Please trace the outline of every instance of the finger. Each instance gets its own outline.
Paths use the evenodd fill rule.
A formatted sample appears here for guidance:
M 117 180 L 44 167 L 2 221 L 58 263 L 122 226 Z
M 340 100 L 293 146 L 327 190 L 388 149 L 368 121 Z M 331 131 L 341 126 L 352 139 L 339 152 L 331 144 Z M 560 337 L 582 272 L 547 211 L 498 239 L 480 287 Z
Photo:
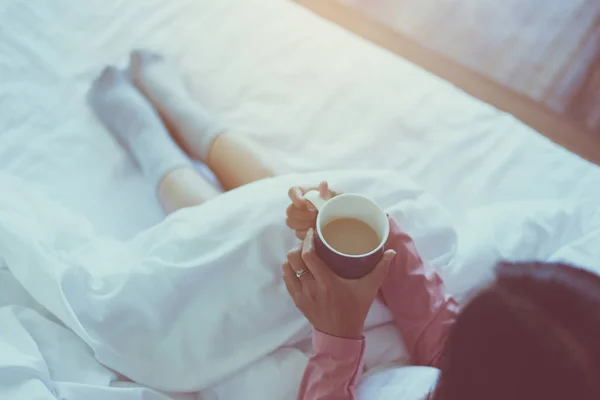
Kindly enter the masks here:
M 291 229 L 295 231 L 300 231 L 304 232 L 302 239 L 305 237 L 305 233 L 309 228 L 314 226 L 315 225 L 307 221 L 303 221 L 295 220 L 288 218 L 286 218 L 286 225 Z
M 328 278 L 330 271 L 316 253 L 316 250 L 314 244 L 315 237 L 314 236 L 314 230 L 312 228 L 308 230 L 302 246 L 302 252 L 301 257 L 306 266 L 317 281 L 324 282 Z
M 318 188 L 320 195 L 321 199 L 328 200 L 333 197 L 332 194 L 329 189 L 327 181 L 324 181 L 319 184 Z
M 289 189 L 288 194 L 288 195 L 292 202 L 295 206 L 301 209 L 307 209 L 309 201 L 303 198 L 304 193 L 302 189 L 300 187 L 294 186 Z
M 290 264 L 296 276 L 296 278 L 303 282 L 310 280 L 314 280 L 314 278 L 307 267 L 302 259 L 300 248 L 295 250 L 291 251 L 287 254 L 288 261 Z M 301 269 L 307 271 L 299 277 L 296 275 Z
M 317 210 L 308 210 L 305 208 L 299 208 L 293 203 L 288 206 L 286 211 L 286 215 L 290 218 L 295 219 L 312 221 L 316 219 L 317 215 Z
M 318 188 L 320 195 L 323 199 L 328 200 L 336 196 L 341 193 L 331 190 L 329 186 L 327 181 L 322 181 L 324 182 L 321 182 Z
M 318 190 L 318 186 L 312 185 L 301 185 L 297 187 L 301 190 L 302 194 L 303 195 L 310 191 L 317 190 Z
M 323 195 L 320 189 L 320 185 L 315 186 L 313 185 L 307 185 L 305 186 L 300 186 L 299 188 L 304 196 L 308 192 L 316 190 L 319 191 L 319 195 L 324 199 L 328 200 L 332 197 L 331 192 L 327 187 L 324 193 L 330 193 L 326 195 Z M 311 211 L 316 213 L 317 211 L 313 203 L 305 199 L 307 202 L 307 209 Z
M 305 239 L 307 232 L 307 230 L 296 230 L 295 234 L 298 239 L 303 240 Z
M 303 267 L 303 262 L 302 260 L 298 260 L 298 257 L 301 253 L 301 245 L 300 245 L 289 251 L 286 256 L 288 261 L 294 269 Z
M 385 251 L 382 258 L 377 265 L 378 266 L 389 266 L 391 263 L 395 258 L 397 254 L 396 251 L 392 250 L 388 250 L 386 251 Z
M 303 230 L 305 231 L 314 226 L 314 222 L 312 221 L 307 221 L 292 219 L 288 217 L 287 219 L 286 217 L 286 222 L 287 226 L 294 230 Z
M 368 274 L 364 279 L 368 280 L 374 289 L 378 290 L 383 283 L 387 275 L 389 267 L 396 255 L 396 252 L 393 250 L 387 250 L 384 254 L 371 273 Z
M 291 297 L 295 298 L 296 294 L 302 291 L 302 284 L 299 279 L 297 279 L 296 275 L 290 263 L 287 260 L 282 266 L 283 278 L 286 288 Z

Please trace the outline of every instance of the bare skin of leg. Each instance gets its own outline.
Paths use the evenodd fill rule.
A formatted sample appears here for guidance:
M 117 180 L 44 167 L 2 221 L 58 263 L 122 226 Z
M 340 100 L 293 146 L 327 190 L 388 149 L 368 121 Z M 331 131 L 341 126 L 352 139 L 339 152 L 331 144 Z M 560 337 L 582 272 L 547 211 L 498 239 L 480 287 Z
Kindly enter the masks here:
M 226 190 L 230 190 L 255 181 L 272 177 L 276 175 L 275 168 L 268 164 L 266 155 L 261 155 L 259 150 L 241 136 L 237 136 L 233 134 L 225 133 L 216 137 L 208 154 L 207 164 L 220 181 Z
M 268 166 L 252 147 L 250 143 L 237 136 L 227 133 L 218 136 L 214 141 L 208 155 L 207 165 L 215 174 L 225 189 L 230 190 L 249 183 L 275 176 L 274 170 Z M 196 170 L 191 168 L 181 168 L 168 173 L 159 184 L 158 193 L 163 208 L 169 213 L 185 207 L 198 205 L 217 196 L 220 192 Z M 187 148 L 187 152 L 193 155 L 193 149 Z
M 181 168 L 172 171 L 165 176 L 158 185 L 158 196 L 164 210 L 169 213 L 179 210 L 179 209 L 199 205 L 217 196 L 221 193 L 218 189 L 196 170 L 192 168 Z
M 190 96 L 178 73 L 159 54 L 143 51 L 134 51 L 131 56 L 129 71 L 133 82 L 152 104 L 169 127 L 172 135 L 190 157 L 204 161 L 220 181 L 225 190 L 230 190 L 249 183 L 274 176 L 276 171 L 268 161 L 268 157 L 260 152 L 258 148 L 242 137 L 228 132 L 211 133 L 209 138 L 205 133 L 213 124 L 207 110 Z M 219 194 L 196 170 L 187 168 L 173 171 L 164 178 L 159 185 L 159 197 L 168 212 L 181 208 L 196 205 Z

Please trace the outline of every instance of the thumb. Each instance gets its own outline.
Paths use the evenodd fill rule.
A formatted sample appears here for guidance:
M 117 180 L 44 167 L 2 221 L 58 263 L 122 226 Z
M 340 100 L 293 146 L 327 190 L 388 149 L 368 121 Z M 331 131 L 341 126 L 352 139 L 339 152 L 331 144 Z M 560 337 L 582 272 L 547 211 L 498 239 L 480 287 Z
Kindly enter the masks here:
M 364 278 L 368 279 L 370 281 L 370 285 L 374 287 L 377 291 L 383 283 L 387 275 L 389 267 L 396 255 L 396 252 L 393 250 L 387 250 L 384 254 L 382 258 L 375 267 L 373 271 Z

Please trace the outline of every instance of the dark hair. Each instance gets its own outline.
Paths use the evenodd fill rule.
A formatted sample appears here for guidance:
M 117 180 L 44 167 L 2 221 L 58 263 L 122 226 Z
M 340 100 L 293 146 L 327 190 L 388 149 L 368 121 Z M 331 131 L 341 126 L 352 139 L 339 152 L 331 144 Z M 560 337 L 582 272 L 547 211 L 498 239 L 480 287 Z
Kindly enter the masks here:
M 496 281 L 468 302 L 460 313 L 448 337 L 442 358 L 440 379 L 431 397 L 435 400 L 600 400 L 600 277 L 588 271 L 563 264 L 529 263 L 501 263 L 496 267 Z

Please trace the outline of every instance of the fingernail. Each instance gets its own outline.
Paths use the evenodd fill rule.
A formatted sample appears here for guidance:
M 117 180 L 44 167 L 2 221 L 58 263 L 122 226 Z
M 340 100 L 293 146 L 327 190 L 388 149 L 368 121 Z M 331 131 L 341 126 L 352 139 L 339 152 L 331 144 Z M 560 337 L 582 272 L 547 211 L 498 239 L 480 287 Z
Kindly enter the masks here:
M 312 235 L 313 233 L 313 228 L 309 228 L 307 232 L 307 235 Z

